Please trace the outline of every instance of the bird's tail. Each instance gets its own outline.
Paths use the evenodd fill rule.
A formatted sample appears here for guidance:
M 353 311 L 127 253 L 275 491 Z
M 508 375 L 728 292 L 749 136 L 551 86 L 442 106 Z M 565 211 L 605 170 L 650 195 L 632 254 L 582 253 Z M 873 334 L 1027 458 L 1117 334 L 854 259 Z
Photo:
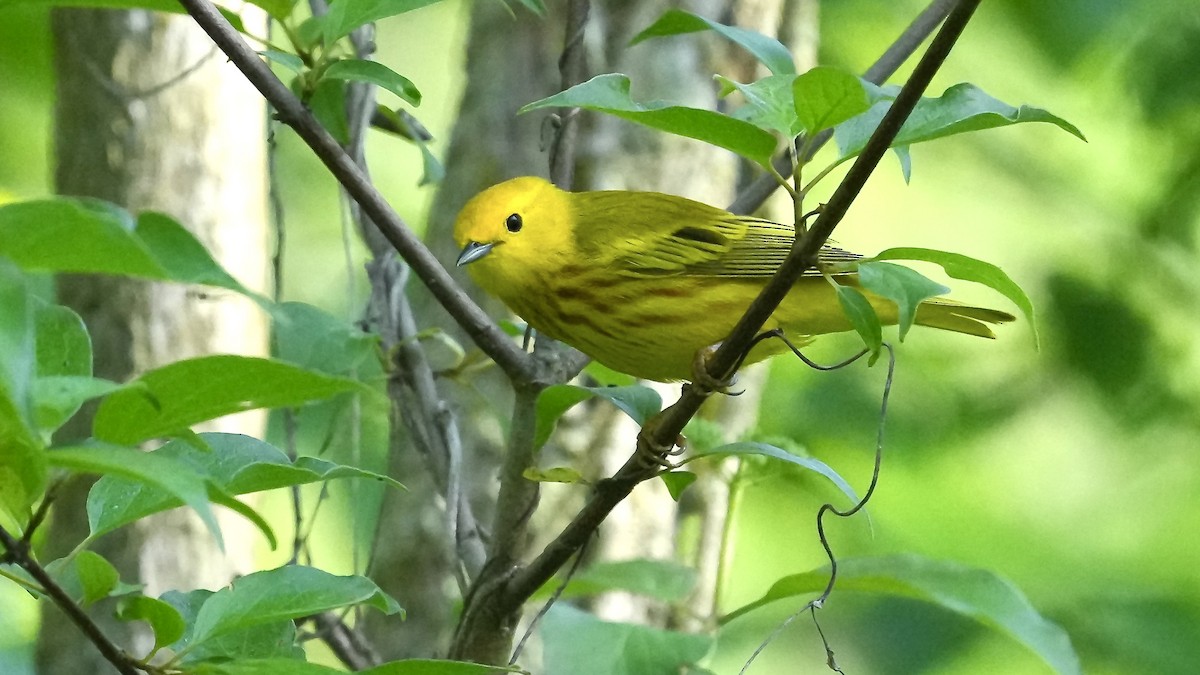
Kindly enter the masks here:
M 1003 311 L 957 303 L 946 299 L 939 298 L 923 302 L 918 308 L 915 320 L 916 324 L 945 330 L 988 338 L 994 338 L 995 336 L 989 325 L 1014 321 L 1016 316 Z

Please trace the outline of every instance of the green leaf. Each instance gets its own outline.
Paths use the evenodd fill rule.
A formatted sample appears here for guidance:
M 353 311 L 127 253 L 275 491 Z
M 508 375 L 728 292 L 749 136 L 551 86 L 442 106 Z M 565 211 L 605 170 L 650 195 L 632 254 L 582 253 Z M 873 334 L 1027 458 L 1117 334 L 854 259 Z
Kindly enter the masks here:
M 1029 106 L 1014 107 L 993 98 L 974 85 L 963 83 L 948 88 L 939 98 L 922 98 L 894 140 L 891 146 L 905 146 L 962 133 L 1031 122 L 1050 123 L 1083 140 L 1084 136 L 1074 125 L 1044 110 Z M 860 152 L 890 106 L 891 101 L 878 101 L 866 112 L 839 125 L 834 131 L 840 154 L 839 161 L 852 157 Z
M 210 450 L 203 451 L 184 441 L 172 441 L 151 453 L 183 463 L 218 488 L 231 494 L 244 494 L 277 488 L 345 478 L 356 478 L 384 482 L 402 489 L 403 485 L 386 476 L 312 457 L 299 457 L 293 465 L 281 450 L 252 437 L 234 434 L 205 433 L 198 435 Z M 151 514 L 179 506 L 179 498 L 152 485 L 118 476 L 105 476 L 95 483 L 88 494 L 87 509 L 91 537 L 96 537 Z
M 579 471 L 569 467 L 556 467 L 548 469 L 539 469 L 535 467 L 528 467 L 522 473 L 523 477 L 528 480 L 535 482 L 550 482 L 566 484 L 573 484 L 585 482 Z
M 345 85 L 341 81 L 333 80 L 320 80 L 311 92 L 305 102 L 319 123 L 342 145 L 346 145 L 349 141 L 349 125 L 346 117 L 345 94 Z
M 772 75 L 748 84 L 743 84 L 717 75 L 716 79 L 722 86 L 721 97 L 735 90 L 741 93 L 747 103 L 734 111 L 731 116 L 737 119 L 746 121 L 762 129 L 775 131 L 785 138 L 793 138 L 802 130 L 796 112 L 796 108 L 793 96 L 793 83 L 796 79 L 796 75 Z
M 796 455 L 776 446 L 759 442 L 735 442 L 694 455 L 684 460 L 681 464 L 685 464 L 702 458 L 711 457 L 758 455 L 780 460 L 817 473 L 830 481 L 836 486 L 850 499 L 851 503 L 857 503 L 859 499 L 854 490 L 839 474 L 826 464 L 814 458 Z
M 684 490 L 698 479 L 697 473 L 683 471 L 670 471 L 660 473 L 659 477 L 662 481 L 668 490 L 670 495 L 674 501 L 678 502 Z
M 115 614 L 118 619 L 124 621 L 145 621 L 152 628 L 155 638 L 154 648 L 156 651 L 177 641 L 185 634 L 186 623 L 178 610 L 167 602 L 139 594 L 126 597 L 119 602 Z
M 924 300 L 949 293 L 950 289 L 929 279 L 912 269 L 902 266 L 884 262 L 861 262 L 858 266 L 858 276 L 860 284 L 865 288 L 896 303 L 898 310 L 899 338 L 902 342 L 914 322 L 918 306 Z
M 189 675 L 282 675 L 344 675 L 344 671 L 316 664 L 295 660 L 276 658 L 272 659 L 245 659 L 230 663 L 204 663 L 188 670 Z M 411 659 L 391 662 L 376 667 L 361 671 L 361 675 L 497 675 L 503 673 L 525 673 L 520 667 L 490 666 L 476 663 L 429 659 Z
M 890 594 L 929 602 L 975 620 L 1016 640 L 1031 650 L 1059 673 L 1075 674 L 1083 672 L 1067 634 L 1058 626 L 1042 617 L 1019 590 L 1006 580 L 989 571 L 966 567 L 955 563 L 933 560 L 913 555 L 899 555 L 886 557 L 845 559 L 839 562 L 836 592 L 861 591 Z M 768 603 L 793 597 L 814 595 L 823 591 L 829 577 L 828 567 L 806 573 L 785 577 L 776 582 L 763 597 L 721 618 L 721 625 Z
M 36 327 L 37 373 L 38 377 L 55 376 L 92 376 L 92 347 L 89 335 L 81 317 L 72 310 L 62 305 L 40 304 L 35 309 Z
M 223 543 L 218 524 L 209 506 L 208 493 L 203 477 L 186 464 L 168 457 L 124 447 L 96 443 L 83 446 L 76 446 L 53 449 L 46 454 L 51 466 L 78 472 L 120 476 L 133 481 L 151 485 L 169 494 L 180 502 L 194 509 L 219 543 Z
M 237 412 L 261 408 L 291 407 L 326 398 L 359 386 L 354 380 L 328 376 L 275 360 L 229 355 L 216 355 L 178 361 L 145 373 L 135 381 L 137 386 L 124 389 L 107 397 L 98 409 L 94 424 L 94 435 L 99 439 L 129 445 L 182 431 L 194 424 Z
M 853 326 L 871 352 L 873 361 L 882 346 L 882 328 L 879 318 L 867 298 L 858 290 L 850 286 L 844 286 L 835 282 L 832 285 L 837 295 L 840 305 Z
M 365 24 L 418 9 L 435 3 L 439 0 L 338 0 L 330 4 L 329 12 L 322 21 L 324 31 L 325 43 L 330 44 Z
M 48 437 L 78 411 L 84 402 L 107 395 L 125 387 L 120 384 L 98 378 L 78 376 L 50 376 L 36 378 L 33 389 L 36 422 L 44 437 Z
M 644 559 L 595 563 L 571 579 L 563 591 L 562 598 L 588 597 L 611 591 L 623 591 L 669 603 L 682 602 L 692 591 L 696 582 L 696 570 L 675 562 Z M 550 581 L 538 594 L 542 597 L 548 597 L 561 581 L 556 579 Z
M 81 606 L 86 607 L 99 600 L 107 597 L 119 586 L 119 575 L 115 567 L 107 560 L 95 552 L 84 550 L 71 557 L 57 559 L 46 565 L 46 569 L 60 586 Z
M 676 9 L 671 9 L 666 12 L 653 24 L 633 38 L 631 46 L 650 38 L 683 34 L 711 30 L 744 48 L 775 75 L 795 75 L 795 67 L 790 53 L 785 46 L 775 39 L 754 31 L 726 25 L 700 17 L 690 12 Z
M 257 52 L 269 61 L 279 65 L 296 75 L 304 73 L 305 67 L 303 60 L 295 54 L 268 49 Z
M 315 306 L 298 302 L 289 302 L 278 305 L 273 315 L 275 331 L 273 338 L 275 356 L 292 364 L 331 375 L 349 375 L 378 353 L 379 335 L 364 332 L 356 326 Z
M 429 149 L 427 143 L 420 142 L 418 146 L 422 154 L 423 166 L 422 176 L 418 184 L 420 186 L 439 183 L 445 178 L 445 169 L 441 163 L 437 158 Z
M 670 133 L 699 140 L 731 151 L 764 167 L 768 166 L 776 145 L 776 137 L 750 123 L 711 111 L 657 102 L 641 104 L 630 99 L 630 79 L 625 75 L 614 73 L 598 76 L 558 94 L 524 106 L 521 113 L 544 108 L 577 107 L 602 112 Z
M 551 673 L 569 673 L 573 675 L 644 675 L 648 673 L 678 673 L 703 658 L 711 648 L 712 640 L 709 636 L 672 632 L 640 625 L 604 622 L 585 612 L 560 602 L 552 607 L 543 622 L 545 672 Z
M 585 400 L 595 397 L 605 398 L 640 425 L 644 424 L 649 418 L 661 411 L 662 405 L 661 397 L 652 389 L 639 385 L 616 387 L 582 387 L 564 384 L 549 386 L 539 394 L 536 405 L 536 424 L 534 447 L 541 448 L 550 437 L 560 417 L 573 406 Z
M 795 114 L 802 128 L 811 136 L 825 129 L 831 128 L 867 111 L 871 104 L 867 91 L 864 87 L 861 79 L 847 71 L 833 67 L 821 66 L 812 69 L 797 77 L 792 85 Z
M 195 645 L 244 628 L 285 620 L 294 620 L 335 609 L 363 604 L 373 607 L 389 615 L 402 612 L 400 606 L 369 579 L 359 576 L 336 576 L 312 567 L 289 565 L 277 569 L 253 573 L 235 580 L 232 585 L 217 592 L 205 601 L 196 617 L 190 644 Z
M 201 589 L 185 593 L 170 590 L 159 598 L 175 608 L 184 619 L 185 627 L 184 636 L 169 646 L 177 654 L 185 650 L 180 663 L 191 664 L 202 664 L 207 661 L 224 663 L 268 659 L 289 660 L 302 663 L 305 657 L 303 649 L 297 644 L 295 624 L 289 620 L 282 620 L 228 632 L 221 637 L 207 640 L 203 644 L 191 645 L 197 615 L 206 601 L 216 594 L 211 591 Z M 292 673 L 291 668 L 281 672 Z M 276 670 L 269 672 L 278 673 L 282 671 Z
M 161 213 L 142 213 L 135 221 L 130 214 L 114 205 L 96 200 L 59 198 L 50 200 L 20 202 L 0 207 L 0 255 L 8 256 L 24 269 L 60 273 L 97 273 L 216 286 L 243 294 L 266 306 L 271 303 L 245 288 L 217 264 L 200 242 L 179 223 Z
M 28 516 L 28 508 L 43 493 L 46 477 L 46 465 L 41 443 L 34 427 L 33 385 L 37 358 L 35 306 L 24 275 L 10 262 L 0 256 L 0 523 L 19 531 Z
M 138 215 L 135 233 L 167 273 L 170 280 L 178 282 L 210 285 L 231 290 L 251 297 L 255 296 L 223 269 L 193 234 L 172 218 L 163 214 L 154 212 L 144 212 Z
M 901 247 L 888 249 L 874 256 L 873 260 L 890 260 L 895 259 L 920 260 L 935 263 L 941 266 L 947 275 L 953 278 L 979 283 L 989 287 L 1003 295 L 1011 301 L 1019 308 L 1030 325 L 1036 345 L 1039 341 L 1039 337 L 1034 309 L 1031 301 L 1023 289 L 1000 268 L 989 263 L 961 254 L 916 247 Z
M 198 664 L 187 671 L 188 675 L 281 675 L 285 673 L 289 675 L 344 675 L 345 671 L 297 659 L 281 658 L 277 657 L 262 659 L 245 659 L 234 662 L 217 663 L 207 662 Z
M 376 61 L 356 59 L 344 59 L 333 62 L 322 74 L 322 79 L 368 82 L 389 91 L 414 106 L 419 106 L 421 102 L 421 93 L 409 79 L 395 72 L 383 64 Z
M 0 4 L 0 8 L 24 4 L 33 4 L 42 6 L 79 7 L 120 9 L 145 9 L 156 11 L 179 14 L 187 13 L 184 7 L 176 0 L 2 0 Z M 238 32 L 245 33 L 244 26 L 240 18 L 236 13 L 221 7 L 217 7 L 218 11 L 229 21 Z M 258 4 L 271 0 L 261 0 L 253 4 Z

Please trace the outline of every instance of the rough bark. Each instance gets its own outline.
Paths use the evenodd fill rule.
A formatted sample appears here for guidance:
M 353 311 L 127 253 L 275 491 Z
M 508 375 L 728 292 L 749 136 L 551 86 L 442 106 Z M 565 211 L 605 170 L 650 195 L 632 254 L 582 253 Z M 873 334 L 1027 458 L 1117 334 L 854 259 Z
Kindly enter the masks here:
M 265 210 L 264 103 L 188 18 L 142 11 L 56 10 L 53 19 L 58 81 L 55 117 L 56 188 L 60 193 L 109 200 L 134 211 L 157 210 L 176 218 L 202 241 L 218 261 L 251 288 L 262 289 L 266 283 L 267 239 Z M 96 375 L 121 381 L 168 362 L 209 353 L 265 354 L 266 320 L 248 300 L 212 289 L 77 275 L 59 279 L 59 299 L 82 315 L 92 335 Z M 148 595 L 172 588 L 220 587 L 249 563 L 248 533 L 240 521 L 223 518 L 229 555 L 218 553 L 210 536 L 185 511 L 176 511 L 142 521 L 137 527 L 101 541 L 102 552 L 119 562 L 124 580 L 146 582 Z M 45 611 L 38 646 L 38 671 L 44 675 L 111 672 L 53 609 Z M 88 481 L 75 481 L 60 497 L 49 539 L 48 558 L 71 548 L 87 530 L 83 506 Z M 262 415 L 246 415 L 217 421 L 200 429 L 262 434 Z M 63 437 L 84 437 L 90 432 L 86 411 L 63 430 Z M 129 644 L 127 629 L 105 619 L 105 629 Z M 246 26 L 264 25 L 258 11 L 247 11 Z M 109 615 L 102 606 L 96 616 Z

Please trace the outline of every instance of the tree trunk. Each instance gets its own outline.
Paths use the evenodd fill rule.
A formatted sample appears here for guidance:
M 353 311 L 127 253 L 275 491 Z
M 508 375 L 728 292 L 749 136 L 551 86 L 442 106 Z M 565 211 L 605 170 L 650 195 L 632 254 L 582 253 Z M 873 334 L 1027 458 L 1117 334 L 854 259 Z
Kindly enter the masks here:
M 57 9 L 52 16 L 58 81 L 55 128 L 58 193 L 107 199 L 134 211 L 163 211 L 189 228 L 221 264 L 253 290 L 266 285 L 266 253 L 264 106 L 261 99 L 189 18 L 148 12 Z M 155 367 L 185 358 L 212 353 L 266 354 L 267 332 L 264 316 L 246 299 L 213 289 L 89 276 L 63 276 L 59 281 L 59 299 L 83 316 L 93 339 L 96 376 L 122 381 Z M 148 596 L 170 589 L 216 588 L 228 582 L 234 571 L 249 569 L 248 529 L 240 522 L 223 519 L 229 555 L 223 555 L 189 512 L 178 510 L 143 520 L 135 527 L 100 541 L 101 552 L 119 564 L 123 580 L 145 583 Z M 45 611 L 37 651 L 38 671 L 46 675 L 112 672 L 57 611 Z M 83 504 L 90 481 L 76 480 L 60 494 L 48 546 L 59 554 L 71 548 L 87 531 Z M 201 428 L 261 435 L 263 415 L 251 414 L 217 421 Z M 89 436 L 90 415 L 85 412 L 63 429 L 62 438 Z M 108 632 L 128 646 L 130 632 L 110 620 L 103 606 L 96 612 Z M 266 23 L 255 9 L 243 15 L 247 28 L 261 32 Z M 147 645 L 137 644 L 133 653 L 144 653 Z

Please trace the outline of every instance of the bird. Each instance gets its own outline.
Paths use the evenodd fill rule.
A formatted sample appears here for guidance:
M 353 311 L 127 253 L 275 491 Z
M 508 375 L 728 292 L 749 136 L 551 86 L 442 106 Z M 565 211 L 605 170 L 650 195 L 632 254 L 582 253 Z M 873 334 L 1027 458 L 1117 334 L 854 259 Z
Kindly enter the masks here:
M 481 289 L 498 298 L 538 332 L 574 347 L 609 368 L 645 380 L 673 382 L 695 380 L 698 353 L 722 342 L 787 256 L 795 238 L 795 226 L 737 214 L 687 198 L 657 192 L 616 190 L 568 192 L 539 177 L 523 176 L 487 188 L 468 201 L 455 221 L 454 238 L 461 251 L 456 261 Z M 821 335 L 853 330 L 832 287 L 818 269 L 824 267 L 836 283 L 857 286 L 857 274 L 849 269 L 863 256 L 827 245 L 819 253 L 817 269 L 806 271 L 764 325 L 764 330 L 778 330 L 800 347 Z M 916 314 L 915 324 L 994 339 L 990 325 L 1014 320 L 1014 315 L 998 310 L 962 304 L 941 297 L 923 301 Z M 897 307 L 892 301 L 863 290 L 884 325 L 897 323 Z M 743 362 L 754 363 L 787 349 L 780 340 L 763 340 L 752 349 Z

